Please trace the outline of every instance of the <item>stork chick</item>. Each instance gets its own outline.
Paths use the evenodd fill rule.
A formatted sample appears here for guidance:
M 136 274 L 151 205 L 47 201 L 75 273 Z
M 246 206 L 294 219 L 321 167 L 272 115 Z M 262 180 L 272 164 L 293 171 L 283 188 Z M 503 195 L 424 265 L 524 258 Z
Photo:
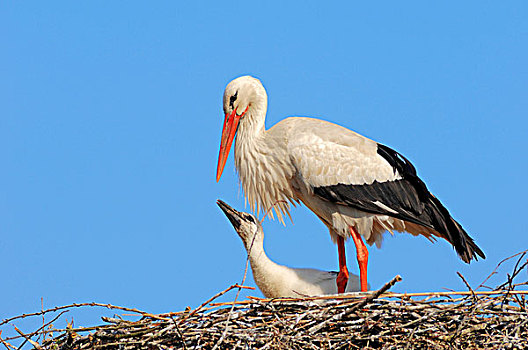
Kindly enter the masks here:
M 292 268 L 278 264 L 269 259 L 264 250 L 263 244 L 264 240 L 264 234 L 262 226 L 258 219 L 252 214 L 237 211 L 219 199 L 217 203 L 227 217 L 242 240 L 247 251 L 255 282 L 263 294 L 268 298 L 314 296 L 319 295 L 334 294 L 338 293 L 336 282 L 337 272 L 306 268 Z M 358 276 L 350 274 L 345 292 L 359 292 L 359 280 Z

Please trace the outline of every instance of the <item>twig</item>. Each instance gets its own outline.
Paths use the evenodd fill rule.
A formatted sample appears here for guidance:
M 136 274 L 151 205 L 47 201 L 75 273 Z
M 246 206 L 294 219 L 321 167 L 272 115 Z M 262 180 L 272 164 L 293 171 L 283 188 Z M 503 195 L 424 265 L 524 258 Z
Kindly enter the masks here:
M 13 349 L 17 349 L 17 348 L 9 343 L 3 339 L 2 340 L 1 333 L 2 335 L 2 330 L 0 330 L 0 341 L 8 350 Z
M 188 350 L 187 349 L 186 345 L 185 340 L 181 331 L 177 323 L 172 316 L 171 319 L 174 325 L 182 343 L 182 346 L 184 350 Z
M 51 324 L 57 320 L 60 316 L 69 311 L 67 310 L 63 310 L 65 311 L 62 311 L 55 317 L 50 321 L 47 323 L 43 324 L 40 328 L 33 332 L 27 335 L 27 339 L 25 336 L 26 340 L 17 348 L 20 349 L 24 346 L 27 341 L 29 341 L 28 339 L 37 334 L 39 334 L 39 338 L 37 338 L 37 344 L 40 337 L 40 336 L 39 332 L 44 329 L 45 330 L 45 327 Z M 44 332 L 41 333 L 44 334 L 44 341 L 46 332 L 44 330 Z M 31 344 L 35 347 L 32 343 Z
M 468 289 L 471 293 L 472 296 L 475 302 L 478 298 L 477 297 L 475 294 L 475 293 L 467 281 L 461 273 L 457 271 L 458 276 L 460 277 L 465 284 Z
M 497 289 L 499 289 L 505 287 L 506 285 L 510 285 L 511 287 L 511 280 L 513 280 L 528 264 L 528 258 L 520 267 L 518 266 L 520 262 L 524 256 L 524 253 L 519 259 L 516 264 L 512 273 L 511 277 L 508 278 L 506 282 L 496 288 Z
M 264 220 L 269 213 L 275 206 L 275 205 L 279 203 L 283 203 L 288 204 L 288 202 L 284 200 L 278 200 L 274 203 L 267 209 L 262 218 L 260 221 L 260 224 L 262 224 Z M 290 215 L 290 219 L 291 221 L 291 217 Z M 289 213 L 288 214 L 289 216 Z
M 0 326 L 8 323 L 14 320 L 28 317 L 33 316 L 43 315 L 47 313 L 54 312 L 61 310 L 72 308 L 77 308 L 87 306 L 94 306 L 120 310 L 132 312 L 139 314 L 145 317 L 148 317 L 160 319 L 167 320 L 167 319 L 133 308 L 117 306 L 109 304 L 105 304 L 93 302 L 87 303 L 75 303 L 67 305 L 52 308 L 42 311 L 33 313 L 29 313 L 20 315 L 5 319 L 0 322 Z
M 254 290 L 255 288 L 254 287 L 244 286 L 237 284 L 235 284 L 230 286 L 224 290 L 214 295 L 195 309 L 190 312 L 186 317 L 183 317 L 180 321 L 180 323 L 185 319 L 194 315 L 195 314 L 212 301 L 225 294 L 231 290 L 236 288 L 243 289 L 241 288 Z
M 495 268 L 484 280 L 475 290 L 477 290 L 484 286 L 484 282 L 485 284 L 487 280 L 496 274 L 496 272 L 501 265 L 505 262 L 519 255 L 523 254 L 523 255 L 527 253 L 528 251 L 528 250 L 524 250 L 524 251 L 518 253 L 506 258 L 502 260 L 497 264 Z
M 32 340 L 25 334 L 15 326 L 14 325 L 14 329 L 32 345 L 38 350 L 42 350 L 42 348 L 39 343 L 36 342 Z M 22 346 L 22 345 L 17 349 L 20 350 Z
M 44 309 L 43 302 L 43 297 L 41 297 L 41 310 L 43 313 Z M 44 328 L 45 325 L 45 316 L 46 315 L 42 314 L 42 322 Z M 46 333 L 43 333 L 43 340 L 46 340 Z M 40 334 L 38 338 L 37 337 L 37 342 L 38 342 L 40 338 Z

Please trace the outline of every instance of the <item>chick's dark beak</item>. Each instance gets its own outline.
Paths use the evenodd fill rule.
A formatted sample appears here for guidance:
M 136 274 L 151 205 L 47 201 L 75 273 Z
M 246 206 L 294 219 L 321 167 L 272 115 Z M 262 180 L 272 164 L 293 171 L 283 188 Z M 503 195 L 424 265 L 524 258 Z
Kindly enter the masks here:
M 231 207 L 226 203 L 219 199 L 218 198 L 217 203 L 217 204 L 227 217 L 235 229 L 236 230 L 238 230 L 241 224 L 241 218 L 240 213 Z

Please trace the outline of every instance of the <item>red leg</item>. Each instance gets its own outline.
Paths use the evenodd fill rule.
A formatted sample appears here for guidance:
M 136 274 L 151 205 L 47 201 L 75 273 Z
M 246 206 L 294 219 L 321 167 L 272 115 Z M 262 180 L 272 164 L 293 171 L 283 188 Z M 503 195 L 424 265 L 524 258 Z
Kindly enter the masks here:
M 362 292 L 367 291 L 368 288 L 367 277 L 368 251 L 362 239 L 360 234 L 350 225 L 350 231 L 356 247 L 357 257 L 358 262 L 360 271 L 360 283 Z
M 338 246 L 339 262 L 339 272 L 336 281 L 337 286 L 338 290 L 338 293 L 344 293 L 346 288 L 349 277 L 349 273 L 346 264 L 346 259 L 344 241 L 344 237 L 338 236 L 337 242 Z

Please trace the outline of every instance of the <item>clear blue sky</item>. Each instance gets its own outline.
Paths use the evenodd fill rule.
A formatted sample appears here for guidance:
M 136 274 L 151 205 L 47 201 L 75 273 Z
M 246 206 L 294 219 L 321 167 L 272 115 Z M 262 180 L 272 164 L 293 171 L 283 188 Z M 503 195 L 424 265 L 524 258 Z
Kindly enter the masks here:
M 240 210 L 245 206 L 230 154 L 221 182 L 214 182 L 223 117 L 222 96 L 225 85 L 236 77 L 248 73 L 261 79 L 270 95 L 267 127 L 290 115 L 313 116 L 336 122 L 400 151 L 415 164 L 421 177 L 474 238 L 489 258 L 466 266 L 448 244 L 400 234 L 386 238 L 382 249 L 370 248 L 369 282 L 375 289 L 399 273 L 405 278 L 395 291 L 422 291 L 465 288 L 455 273 L 460 270 L 472 284 L 479 284 L 500 259 L 527 248 L 526 213 L 528 78 L 528 4 L 524 1 L 503 2 L 381 3 L 357 6 L 348 2 L 332 3 L 271 1 L 257 5 L 246 2 L 47 2 L 26 2 L 0 4 L 0 150 L 2 165 L 0 175 L 0 319 L 40 309 L 41 296 L 46 307 L 92 301 L 135 307 L 156 313 L 193 307 L 242 278 L 246 258 L 242 243 L 214 201 L 219 197 Z M 299 207 L 291 213 L 295 224 L 265 221 L 266 247 L 272 260 L 292 266 L 337 270 L 337 251 L 323 225 L 307 208 Z M 97 324 L 103 311 L 73 313 L 77 325 Z M 353 242 L 347 245 L 350 271 L 357 273 Z M 18 323 L 30 330 L 34 323 Z

